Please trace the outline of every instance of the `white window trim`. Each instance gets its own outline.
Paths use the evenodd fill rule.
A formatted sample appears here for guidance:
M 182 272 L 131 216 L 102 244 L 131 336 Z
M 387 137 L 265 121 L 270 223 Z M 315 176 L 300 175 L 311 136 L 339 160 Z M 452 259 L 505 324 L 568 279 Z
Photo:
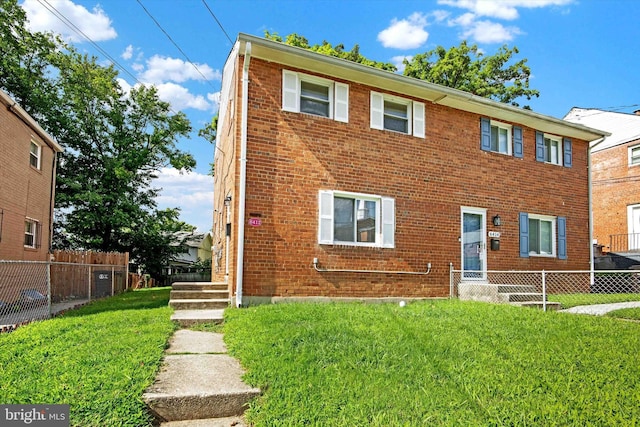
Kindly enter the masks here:
M 412 135 L 421 138 L 425 138 L 426 134 L 425 104 L 417 101 L 412 101 L 408 99 L 373 91 L 371 91 L 370 98 L 370 128 L 375 129 L 398 133 L 405 135 Z M 387 101 L 407 106 L 407 114 L 408 128 L 406 133 L 384 128 L 384 102 Z
M 513 156 L 513 126 L 510 124 L 499 122 L 494 120 L 490 120 L 490 136 L 491 134 L 491 128 L 494 126 L 507 130 L 507 153 L 503 152 L 491 150 L 489 150 L 490 152 L 509 156 Z
M 327 79 L 302 73 L 295 72 L 283 69 L 282 92 L 282 110 L 309 115 L 315 117 L 326 118 L 342 122 L 348 123 L 349 105 L 349 85 L 337 82 Z M 317 115 L 300 111 L 301 97 L 301 82 L 307 82 L 324 86 L 328 88 L 329 108 L 329 117 Z
M 368 194 L 339 191 L 325 190 L 319 190 L 318 243 L 322 245 L 350 246 L 359 247 L 370 247 L 391 248 L 395 248 L 395 200 L 391 198 Z M 375 228 L 375 242 L 340 241 L 336 241 L 334 235 L 334 199 L 337 197 L 369 201 L 374 201 L 376 205 Z M 326 232 L 329 238 L 323 237 Z
M 25 248 L 36 249 L 37 247 L 38 229 L 39 221 L 32 218 L 26 217 L 25 220 L 25 229 L 26 227 L 26 223 L 31 223 L 33 226 L 33 232 L 28 235 L 33 235 L 32 245 L 23 244 Z M 26 236 L 27 234 L 26 229 L 23 234 L 23 236 Z M 24 237 L 23 237 L 23 241 L 24 241 Z
M 34 140 L 30 140 L 29 153 L 29 162 L 30 166 L 39 170 L 41 169 L 41 168 L 42 146 L 35 141 Z M 31 164 L 31 157 L 33 153 L 31 151 L 31 146 L 34 145 L 37 147 L 37 152 L 36 156 L 37 160 L 37 165 L 35 166 Z
M 551 222 L 552 242 L 552 254 L 541 253 L 539 254 L 529 250 L 529 257 L 557 258 L 557 217 L 553 216 L 533 214 L 528 213 L 528 220 L 532 219 L 546 221 Z M 531 234 L 529 237 L 529 244 L 531 244 Z M 531 232 L 530 228 L 529 230 L 530 234 Z
M 640 152 L 640 145 L 637 144 L 635 145 L 628 147 L 628 165 L 629 167 L 636 166 L 640 166 L 640 159 L 637 163 L 633 163 L 632 160 L 632 153 L 634 149 L 638 149 Z
M 563 138 L 557 135 L 548 134 L 544 133 L 543 136 L 543 142 L 545 149 L 545 163 L 560 166 L 564 166 L 564 145 Z M 546 139 L 551 139 L 549 140 L 557 141 L 558 145 L 558 150 L 557 155 L 558 159 L 558 163 L 554 163 L 552 162 L 546 161 L 546 152 L 547 148 L 545 142 Z

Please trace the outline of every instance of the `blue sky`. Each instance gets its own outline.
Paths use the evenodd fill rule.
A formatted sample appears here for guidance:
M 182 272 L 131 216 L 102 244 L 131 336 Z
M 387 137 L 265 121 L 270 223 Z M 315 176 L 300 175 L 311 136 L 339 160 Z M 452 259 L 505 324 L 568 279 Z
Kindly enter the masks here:
M 516 59 L 526 58 L 532 71 L 531 87 L 540 90 L 540 98 L 521 102 L 539 113 L 561 118 L 573 107 L 596 108 L 630 113 L 640 108 L 640 24 L 640 2 L 633 0 L 356 0 L 101 0 L 20 0 L 33 29 L 59 32 L 80 50 L 99 57 L 107 63 L 116 60 L 124 88 L 143 83 L 157 85 L 162 99 L 171 103 L 173 109 L 186 112 L 194 128 L 193 138 L 181 140 L 179 147 L 194 154 L 198 164 L 195 173 L 181 174 L 174 170 L 162 170 L 156 185 L 163 188 L 159 207 L 181 207 L 181 219 L 205 231 L 211 227 L 213 180 L 206 175 L 213 157 L 213 146 L 197 136 L 197 130 L 210 121 L 217 111 L 223 64 L 239 32 L 263 37 L 265 30 L 283 36 L 293 33 L 305 36 L 312 45 L 326 40 L 334 45 L 342 43 L 348 51 L 358 43 L 362 55 L 374 60 L 401 63 L 402 58 L 430 50 L 439 45 L 449 48 L 465 40 L 477 44 L 487 55 L 492 55 L 503 45 L 520 49 Z

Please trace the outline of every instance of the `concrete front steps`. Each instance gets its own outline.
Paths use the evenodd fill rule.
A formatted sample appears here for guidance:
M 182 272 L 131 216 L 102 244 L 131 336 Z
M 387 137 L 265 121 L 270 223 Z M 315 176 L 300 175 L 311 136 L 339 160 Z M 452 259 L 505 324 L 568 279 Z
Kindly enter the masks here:
M 506 303 L 519 306 L 528 307 L 542 308 L 546 306 L 547 310 L 557 310 L 561 308 L 561 304 L 557 302 L 543 301 L 543 297 L 542 293 L 536 292 L 535 286 L 529 285 L 493 284 L 467 282 L 458 284 L 458 292 L 460 300 L 472 300 L 499 303 Z
M 222 282 L 176 282 L 172 284 L 169 305 L 174 309 L 174 313 L 170 319 L 179 323 L 181 327 L 187 327 L 201 323 L 221 323 L 223 319 L 223 315 L 224 309 L 228 307 L 230 302 L 227 283 Z
M 222 334 L 183 329 L 177 331 L 171 339 L 163 363 L 154 383 L 144 392 L 143 399 L 162 427 L 187 427 L 191 426 L 226 427 L 230 426 L 241 427 L 246 425 L 242 416 L 249 402 L 260 394 L 260 390 L 249 386 L 242 381 L 243 370 L 236 359 L 228 355 Z

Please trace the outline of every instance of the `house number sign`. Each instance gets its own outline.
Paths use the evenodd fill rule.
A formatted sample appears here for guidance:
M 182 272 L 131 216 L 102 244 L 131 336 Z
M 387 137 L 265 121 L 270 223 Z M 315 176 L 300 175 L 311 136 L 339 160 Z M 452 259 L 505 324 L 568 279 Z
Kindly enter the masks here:
M 493 231 L 489 231 L 488 234 L 489 237 L 492 238 L 500 238 L 501 234 L 500 232 Z
M 249 225 L 254 227 L 258 227 L 262 225 L 262 223 L 261 218 L 250 218 L 249 221 Z

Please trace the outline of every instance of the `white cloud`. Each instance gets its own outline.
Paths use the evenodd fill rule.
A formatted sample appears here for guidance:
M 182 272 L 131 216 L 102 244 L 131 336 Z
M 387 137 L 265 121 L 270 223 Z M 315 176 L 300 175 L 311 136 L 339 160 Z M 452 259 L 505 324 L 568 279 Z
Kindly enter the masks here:
M 155 84 L 158 91 L 159 98 L 164 101 L 169 102 L 174 110 L 182 110 L 186 108 L 191 108 L 204 111 L 209 111 L 213 109 L 212 103 L 206 100 L 204 96 L 192 94 L 186 87 L 175 84 L 176 83 L 166 82 L 168 83 Z
M 132 58 L 134 49 L 132 45 L 131 44 L 127 46 L 121 55 L 122 58 L 126 60 L 128 60 Z
M 211 229 L 212 225 L 213 205 L 213 177 L 195 172 L 187 172 L 181 173 L 177 169 L 169 167 L 160 169 L 157 179 L 153 183 L 154 187 L 162 187 L 160 193 L 156 200 L 160 209 L 180 207 L 180 219 L 185 222 L 198 227 L 199 231 L 203 232 Z
M 170 81 L 181 83 L 190 80 L 200 81 L 209 80 L 221 80 L 221 72 L 212 69 L 208 64 L 194 64 L 175 58 L 164 57 L 155 55 L 146 62 L 146 70 L 138 77 L 145 82 L 155 84 Z
M 384 47 L 388 47 L 402 49 L 412 49 L 420 47 L 427 41 L 429 34 L 424 28 L 427 24 L 427 18 L 422 14 L 417 12 L 412 14 L 409 18 L 400 20 L 393 19 L 390 26 L 378 34 L 378 40 L 382 43 Z
M 459 8 L 466 9 L 478 16 L 483 16 L 506 20 L 516 20 L 519 16 L 518 8 L 540 8 L 552 6 L 564 6 L 572 3 L 576 0 L 438 0 L 438 4 L 450 6 Z
M 517 27 L 506 27 L 499 23 L 488 21 L 474 21 L 471 25 L 467 26 L 463 31 L 462 35 L 465 39 L 470 38 L 480 43 L 500 43 L 513 40 L 514 36 L 522 33 Z
M 55 15 L 61 15 L 69 21 L 94 42 L 113 39 L 117 37 L 117 33 L 111 24 L 111 20 L 97 4 L 90 12 L 83 6 L 76 4 L 70 0 L 49 0 L 43 4 L 36 0 L 25 0 L 22 6 L 26 13 L 29 21 L 29 28 L 34 31 L 52 31 L 61 35 L 66 40 L 76 43 L 88 41 L 83 36 L 75 31 Z

